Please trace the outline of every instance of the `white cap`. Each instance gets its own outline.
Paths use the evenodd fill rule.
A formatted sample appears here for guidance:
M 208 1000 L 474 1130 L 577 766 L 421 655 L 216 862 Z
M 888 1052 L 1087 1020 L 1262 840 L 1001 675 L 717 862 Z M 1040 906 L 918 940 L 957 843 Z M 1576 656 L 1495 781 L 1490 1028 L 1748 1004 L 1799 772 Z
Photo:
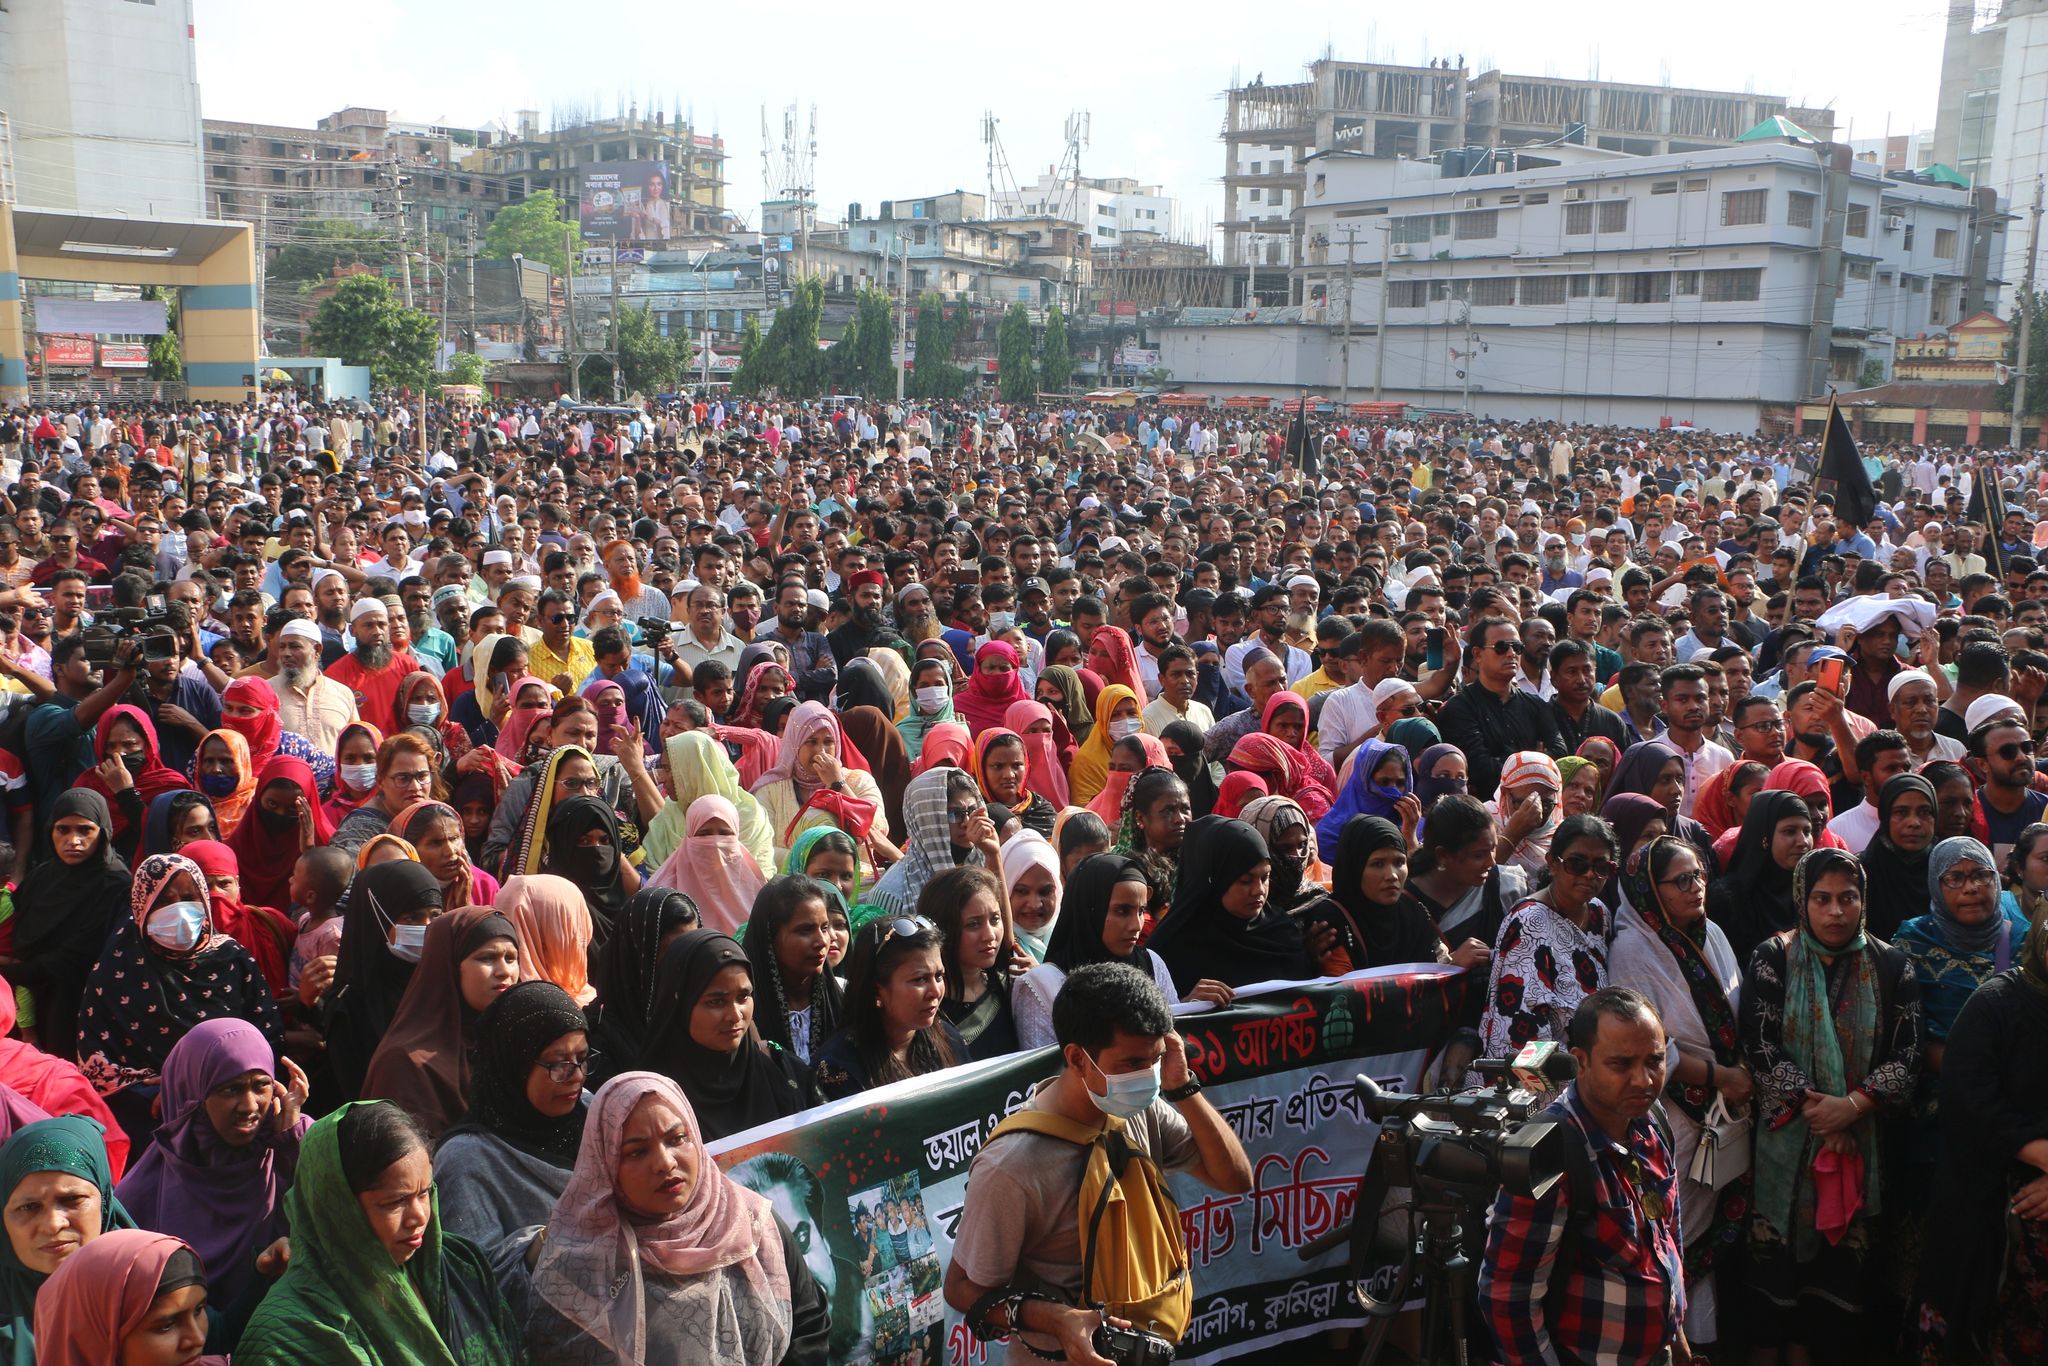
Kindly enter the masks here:
M 806 599 L 808 606 L 822 612 L 830 611 L 830 599 L 822 590 L 814 588 L 806 589 Z
M 595 594 L 584 608 L 586 614 L 597 609 L 602 606 L 609 606 L 623 610 L 623 604 L 618 594 L 610 589 L 604 589 Z
M 2009 715 L 2024 724 L 2026 720 L 2026 713 L 2019 703 L 2011 697 L 1998 694 L 1985 694 L 1971 703 L 1965 715 L 1966 730 L 1973 733 L 1993 718 Z
M 384 603 L 376 597 L 364 597 L 356 601 L 351 609 L 349 618 L 351 623 L 365 616 L 372 614 L 388 616 L 388 611 Z
M 1300 586 L 1314 587 L 1320 589 L 1320 582 L 1312 575 L 1304 573 L 1294 575 L 1288 579 L 1285 586 L 1289 589 Z
M 317 646 L 323 642 L 323 636 L 318 626 L 311 621 L 302 618 L 294 617 L 286 622 L 280 629 L 280 638 L 295 638 L 308 640 Z
M 509 552 L 499 549 L 485 550 L 481 563 L 483 567 L 489 567 L 500 564 L 509 565 L 513 562 L 513 558 Z
M 313 570 L 310 579 L 310 586 L 316 589 L 328 578 L 340 579 L 342 576 L 335 570 L 323 567 Z
M 1910 669 L 1897 672 L 1887 685 L 1887 702 L 1894 700 L 1903 687 L 1915 683 L 1925 683 L 1932 688 L 1938 688 L 1932 676 L 1923 669 Z
M 518 589 L 527 591 L 537 594 L 541 592 L 544 586 L 541 578 L 536 575 L 520 575 L 507 580 L 505 589 Z
M 1383 680 L 1371 690 L 1371 699 L 1375 713 L 1389 700 L 1405 692 L 1419 694 L 1415 684 L 1397 676 Z

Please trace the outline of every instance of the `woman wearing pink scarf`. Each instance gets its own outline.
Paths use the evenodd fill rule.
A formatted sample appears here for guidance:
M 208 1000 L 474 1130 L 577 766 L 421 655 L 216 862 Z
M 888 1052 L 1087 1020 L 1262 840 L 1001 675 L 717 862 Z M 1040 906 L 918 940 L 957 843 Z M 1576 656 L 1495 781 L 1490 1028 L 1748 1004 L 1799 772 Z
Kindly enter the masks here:
M 1069 805 L 1070 797 L 1065 765 L 1058 751 L 1055 720 L 1052 710 L 1043 703 L 1026 700 L 1013 703 L 1005 710 L 1001 725 L 1023 737 L 1027 759 L 1026 788 L 1044 798 L 1059 809 Z
M 686 837 L 655 874 L 648 885 L 679 890 L 696 902 L 705 928 L 731 934 L 749 920 L 755 899 L 767 880 L 752 855 L 739 840 L 740 817 L 734 803 L 719 795 L 704 795 L 691 802 L 685 817 Z
M 1002 726 L 1005 713 L 1010 706 L 1029 699 L 1022 680 L 1019 657 L 1014 647 L 1003 641 L 991 641 L 980 647 L 975 656 L 975 670 L 965 687 L 958 691 L 953 698 L 955 710 L 973 733 Z
M 535 726 L 550 717 L 552 706 L 552 692 L 545 681 L 530 674 L 511 681 L 504 692 L 510 707 L 492 747 L 505 761 L 522 766 L 528 761 L 524 753 Z
M 1141 732 L 1128 738 L 1140 746 L 1146 759 L 1139 769 L 1121 771 L 1116 767 L 1117 755 L 1113 747 L 1111 766 L 1103 790 L 1087 804 L 1087 808 L 1102 818 L 1114 833 L 1121 822 L 1123 801 L 1129 785 L 1143 768 L 1158 768 L 1171 769 L 1171 761 L 1162 742 L 1156 737 Z
M 676 1083 L 652 1072 L 628 1072 L 609 1081 L 591 1102 L 575 1169 L 546 1226 L 524 1296 L 515 1285 L 511 1299 L 527 1303 L 526 1343 L 535 1360 L 580 1360 L 592 1355 L 592 1342 L 624 1363 L 713 1361 L 741 1366 L 775 1366 L 795 1350 L 805 1359 L 823 1359 L 831 1320 L 825 1297 L 768 1201 L 727 1177 L 707 1150 L 692 1106 Z M 524 1273 L 527 1257 L 513 1258 L 514 1276 Z
M 888 862 L 899 855 L 892 844 L 881 793 L 859 752 L 846 741 L 835 714 L 823 703 L 813 700 L 798 705 L 786 724 L 776 762 L 751 790 L 770 821 L 776 862 L 784 859 L 794 838 L 815 825 L 835 825 L 867 843 Z

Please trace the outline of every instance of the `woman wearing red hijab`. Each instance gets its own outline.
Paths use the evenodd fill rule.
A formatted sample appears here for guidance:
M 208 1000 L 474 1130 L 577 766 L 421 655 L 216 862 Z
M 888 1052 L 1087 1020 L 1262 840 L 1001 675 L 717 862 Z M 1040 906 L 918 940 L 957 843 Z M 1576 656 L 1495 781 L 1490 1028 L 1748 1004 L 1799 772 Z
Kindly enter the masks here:
M 1028 700 L 1020 671 L 1020 660 L 1014 647 L 1003 641 L 989 641 L 976 652 L 974 674 L 953 699 L 955 711 L 974 733 L 1003 726 L 1006 710 L 1015 703 Z
M 227 843 L 238 860 L 244 904 L 287 908 L 290 904 L 289 883 L 293 867 L 304 849 L 330 843 L 334 828 L 319 800 L 312 770 L 301 760 L 279 753 L 258 772 L 255 802 Z
M 250 952 L 275 998 L 281 1001 L 296 996 L 288 981 L 288 960 L 298 929 L 282 912 L 267 906 L 246 904 L 242 899 L 240 861 L 231 846 L 204 839 L 183 845 L 178 852 L 192 860 L 206 877 L 207 897 L 215 930 L 228 935 Z
M 1119 628 L 1105 625 L 1097 630 L 1090 645 L 1088 656 L 1088 669 L 1101 679 L 1104 685 L 1121 684 L 1131 689 L 1142 705 L 1150 695 L 1140 677 L 1136 652 L 1128 635 Z
M 191 783 L 162 762 L 157 733 L 147 713 L 131 704 L 116 704 L 102 714 L 95 729 L 94 754 L 99 765 L 81 776 L 76 786 L 99 793 L 108 802 L 113 820 L 112 845 L 132 860 L 137 851 L 147 805 L 164 792 L 191 788 Z

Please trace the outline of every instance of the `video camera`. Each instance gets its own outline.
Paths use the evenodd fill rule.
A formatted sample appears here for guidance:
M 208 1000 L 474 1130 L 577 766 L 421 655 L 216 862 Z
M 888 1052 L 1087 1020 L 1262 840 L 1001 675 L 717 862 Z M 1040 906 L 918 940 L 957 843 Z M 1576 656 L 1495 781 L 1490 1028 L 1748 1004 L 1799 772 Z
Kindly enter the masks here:
M 173 659 L 178 653 L 178 641 L 162 596 L 150 595 L 143 607 L 124 608 L 114 607 L 100 609 L 93 614 L 93 622 L 82 631 L 86 659 L 92 666 L 103 668 L 112 665 L 121 642 L 131 638 L 139 640 L 142 660 Z
M 669 635 L 683 632 L 688 629 L 688 623 L 664 618 L 643 616 L 635 619 L 643 641 L 651 647 L 659 647 Z
M 1376 1321 L 1360 1361 L 1376 1362 L 1394 1318 L 1419 1294 L 1425 1306 L 1421 1363 L 1465 1362 L 1467 1316 L 1475 1295 L 1474 1264 L 1483 1234 L 1483 1212 L 1501 1191 L 1539 1199 L 1565 1174 L 1573 1135 L 1564 1125 L 1538 1116 L 1552 1094 L 1578 1074 L 1575 1059 L 1554 1042 L 1528 1044 L 1513 1059 L 1477 1059 L 1470 1069 L 1492 1083 L 1464 1091 L 1412 1094 L 1385 1091 L 1370 1077 L 1360 1075 L 1353 1084 L 1366 1117 L 1382 1126 L 1360 1183 L 1351 1222 L 1298 1249 L 1304 1262 L 1347 1244 L 1356 1300 Z M 1381 1269 L 1393 1267 L 1392 1284 L 1377 1294 L 1373 1287 Z M 1406 1193 L 1397 1203 L 1388 1198 L 1396 1190 Z M 1394 1216 L 1382 1225 L 1383 1210 Z

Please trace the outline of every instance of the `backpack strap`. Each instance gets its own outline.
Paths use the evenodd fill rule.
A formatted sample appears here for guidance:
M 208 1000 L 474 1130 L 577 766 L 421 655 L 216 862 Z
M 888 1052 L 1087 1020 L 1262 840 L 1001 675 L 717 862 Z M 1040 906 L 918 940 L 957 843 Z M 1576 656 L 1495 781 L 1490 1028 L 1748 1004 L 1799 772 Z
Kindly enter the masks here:
M 1099 1238 L 1100 1227 L 1113 1196 L 1120 1192 L 1122 1176 L 1130 1161 L 1137 1155 L 1128 1142 L 1119 1121 L 1114 1128 L 1105 1127 L 1095 1144 L 1101 1148 L 1108 1163 L 1108 1170 L 1093 1211 L 1090 1215 L 1085 1237 L 1082 1285 L 1084 1298 L 1094 1287 L 1095 1256 Z

